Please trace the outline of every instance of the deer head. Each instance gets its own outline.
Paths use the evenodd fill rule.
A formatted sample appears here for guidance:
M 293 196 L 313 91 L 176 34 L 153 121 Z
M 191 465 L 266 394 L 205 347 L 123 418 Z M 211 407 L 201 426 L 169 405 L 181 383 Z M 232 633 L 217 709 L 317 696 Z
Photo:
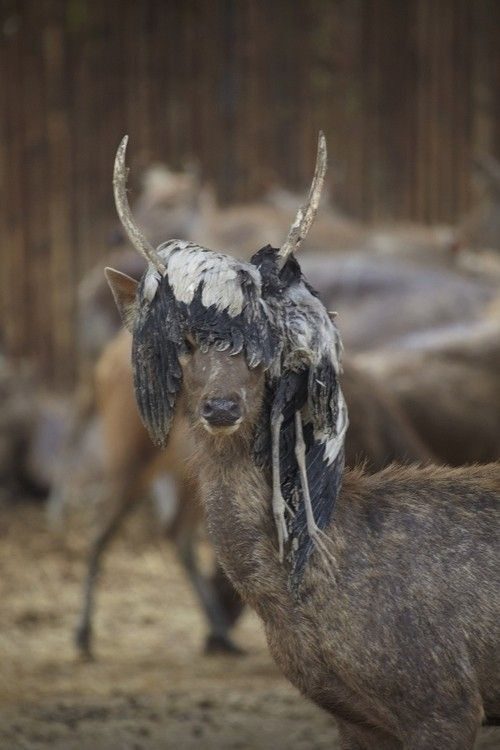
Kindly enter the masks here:
M 124 157 L 127 139 L 120 144 L 115 162 L 114 183 L 117 210 L 131 242 L 148 261 L 148 267 L 139 284 L 109 268 L 105 271 L 125 324 L 133 334 L 132 358 L 136 395 L 140 414 L 155 444 L 165 446 L 178 396 L 182 393 L 184 405 L 193 425 L 220 448 L 222 439 L 226 460 L 231 448 L 243 438 L 257 465 L 272 467 L 273 485 L 273 507 L 281 560 L 287 540 L 293 539 L 293 580 L 298 581 L 312 547 L 312 540 L 329 520 L 340 485 L 343 465 L 343 443 L 348 417 L 339 384 L 341 342 L 338 333 L 324 306 L 305 282 L 293 254 L 307 234 L 317 210 L 326 169 L 326 145 L 320 133 L 316 170 L 307 203 L 300 208 L 281 249 L 265 246 L 246 263 L 186 241 L 170 240 L 154 249 L 134 223 L 126 196 Z M 312 507 L 319 509 L 318 526 L 311 525 Z M 289 448 L 296 443 L 297 460 Z M 307 461 L 312 469 L 309 487 Z M 286 520 L 285 509 L 292 515 Z
M 281 249 L 264 248 L 247 263 L 185 241 L 170 240 L 154 249 L 133 220 L 127 198 L 125 157 L 127 137 L 122 140 L 116 155 L 113 184 L 118 214 L 131 243 L 148 262 L 148 268 L 140 283 L 112 269 L 106 269 L 106 275 L 124 323 L 134 336 L 133 355 L 134 376 L 138 405 L 144 422 L 155 442 L 163 446 L 167 439 L 177 395 L 184 384 L 188 410 L 191 418 L 212 434 L 230 434 L 255 420 L 264 386 L 264 373 L 273 374 L 279 370 L 282 340 L 278 310 L 283 284 L 279 276 L 291 255 L 305 238 L 317 212 L 326 171 L 326 145 L 324 137 L 320 132 L 315 173 L 307 201 L 299 210 Z

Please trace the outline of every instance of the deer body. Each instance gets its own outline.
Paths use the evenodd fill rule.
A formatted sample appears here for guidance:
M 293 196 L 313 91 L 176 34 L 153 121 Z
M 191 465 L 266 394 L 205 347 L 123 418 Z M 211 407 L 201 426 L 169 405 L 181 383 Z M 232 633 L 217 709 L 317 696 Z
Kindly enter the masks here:
M 257 469 L 241 444 L 229 459 L 227 447 L 212 443 L 199 433 L 200 479 L 209 532 L 223 566 L 239 593 L 262 617 L 271 653 L 286 676 L 301 692 L 367 737 L 365 748 L 379 747 L 380 736 L 386 735 L 387 747 L 471 748 L 485 708 L 486 713 L 500 710 L 500 681 L 498 677 L 498 613 L 499 567 L 494 542 L 498 540 L 492 513 L 500 491 L 500 468 L 496 465 L 467 470 L 391 468 L 370 477 L 355 471 L 346 471 L 333 522 L 327 531 L 334 560 L 331 569 L 313 555 L 302 582 L 299 600 L 292 594 L 273 539 L 270 478 Z
M 117 209 L 131 241 L 150 263 L 140 285 L 109 268 L 106 274 L 125 323 L 134 334 L 133 358 L 136 398 L 145 425 L 156 444 L 166 446 L 174 415 L 182 408 L 191 425 L 200 490 L 208 527 L 219 559 L 240 594 L 262 617 L 271 651 L 285 674 L 303 693 L 338 718 L 343 750 L 471 750 L 484 714 L 500 715 L 500 676 L 497 647 L 500 626 L 498 544 L 499 465 L 454 470 L 391 467 L 371 476 L 359 471 L 344 471 L 344 443 L 348 420 L 340 383 L 342 346 L 338 332 L 292 256 L 313 222 L 326 169 L 326 144 L 320 134 L 317 164 L 308 202 L 300 210 L 280 250 L 265 246 L 247 264 L 190 243 L 171 240 L 154 250 L 134 224 L 125 194 L 125 138 L 116 155 L 114 181 Z

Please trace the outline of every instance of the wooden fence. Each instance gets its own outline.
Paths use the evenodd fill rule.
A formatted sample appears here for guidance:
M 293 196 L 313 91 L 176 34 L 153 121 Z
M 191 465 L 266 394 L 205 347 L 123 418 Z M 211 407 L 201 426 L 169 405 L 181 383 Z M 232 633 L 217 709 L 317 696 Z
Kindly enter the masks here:
M 489 0 L 0 0 L 0 306 L 3 347 L 10 355 L 35 357 L 50 383 L 70 384 L 75 372 L 74 327 L 75 287 L 82 274 L 104 254 L 106 235 L 115 221 L 109 177 L 116 145 L 124 131 L 131 135 L 130 159 L 134 175 L 151 160 L 161 159 L 178 168 L 188 156 L 198 159 L 204 176 L 214 181 L 223 202 L 258 196 L 272 181 L 302 190 L 309 180 L 318 128 L 325 129 L 333 162 L 329 177 L 336 204 L 350 214 L 369 221 L 404 218 L 427 222 L 452 222 L 469 206 L 470 155 L 480 148 L 499 155 L 500 2 Z

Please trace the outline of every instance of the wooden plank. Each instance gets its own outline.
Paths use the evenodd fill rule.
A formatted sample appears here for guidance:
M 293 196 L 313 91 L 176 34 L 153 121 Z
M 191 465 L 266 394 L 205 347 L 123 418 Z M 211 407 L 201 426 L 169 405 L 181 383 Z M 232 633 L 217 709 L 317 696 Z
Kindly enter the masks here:
M 4 36 L 2 47 L 2 62 L 4 97 L 4 142 L 5 146 L 3 159 L 4 183 L 3 202 L 5 240 L 3 246 L 2 261 L 4 277 L 4 301 L 3 336 L 6 355 L 17 357 L 32 354 L 27 340 L 28 332 L 25 304 L 27 292 L 28 259 L 26 249 L 24 202 L 22 176 L 25 169 L 25 157 L 23 145 L 24 119 L 22 113 L 22 103 L 18 94 L 22 83 L 22 71 L 23 37 L 21 31 L 24 15 L 22 2 L 13 2 L 10 7 L 9 24 L 9 33 Z
M 47 281 L 47 269 L 50 264 L 51 245 L 48 228 L 47 179 L 46 169 L 48 144 L 46 130 L 46 107 L 43 69 L 40 64 L 41 44 L 39 29 L 41 20 L 40 6 L 23 27 L 22 83 L 18 92 L 21 98 L 24 133 L 25 168 L 22 173 L 24 208 L 23 224 L 26 241 L 26 250 L 29 261 L 26 277 L 26 287 L 25 308 L 29 323 L 27 327 L 25 344 L 38 364 L 41 375 L 50 372 L 54 358 L 52 343 L 51 288 Z M 75 250 L 71 246 L 67 251 L 71 253 Z
M 51 327 L 54 349 L 54 365 L 53 374 L 55 382 L 60 385 L 70 382 L 74 375 L 74 281 L 72 249 L 74 245 L 72 174 L 72 139 L 69 118 L 68 95 L 70 88 L 67 48 L 63 16 L 58 2 L 47 2 L 47 23 L 42 33 L 44 74 L 47 99 L 47 136 L 49 156 L 47 175 L 48 201 L 48 220 L 50 236 L 50 263 L 48 271 L 48 278 L 51 289 L 50 301 L 51 311 Z

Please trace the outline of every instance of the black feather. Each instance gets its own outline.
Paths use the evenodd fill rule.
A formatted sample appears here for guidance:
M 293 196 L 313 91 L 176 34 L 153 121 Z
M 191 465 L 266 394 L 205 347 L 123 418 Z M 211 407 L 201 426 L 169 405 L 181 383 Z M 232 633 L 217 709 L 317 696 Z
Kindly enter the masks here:
M 239 315 L 231 316 L 226 309 L 218 309 L 214 304 L 206 308 L 202 301 L 203 289 L 203 280 L 199 285 L 190 304 L 177 302 L 179 316 L 186 331 L 190 332 L 203 351 L 213 345 L 219 348 L 228 348 L 234 354 L 243 352 L 249 367 L 255 367 L 260 364 L 267 368 L 274 358 L 278 344 L 278 338 L 271 321 L 261 304 L 259 293 L 252 278 L 248 273 L 241 271 L 240 278 L 244 299 L 243 309 Z
M 344 464 L 343 448 L 331 465 L 326 458 L 327 445 L 314 435 L 334 436 L 337 424 L 340 392 L 340 385 L 331 357 L 323 355 L 316 366 L 305 367 L 298 372 L 281 369 L 281 377 L 270 383 L 271 422 L 281 413 L 284 417 L 280 438 L 280 470 L 281 490 L 285 501 L 295 515 L 287 520 L 291 540 L 288 555 L 291 565 L 290 581 L 292 589 L 297 594 L 304 570 L 313 548 L 313 542 L 307 531 L 306 514 L 295 451 L 296 438 L 295 413 L 302 410 L 307 402 L 309 421 L 303 425 L 303 434 L 306 447 L 306 462 L 308 483 L 315 523 L 323 531 L 330 523 L 341 484 Z M 292 255 L 281 271 L 278 271 L 276 251 L 269 247 L 261 249 L 251 260 L 259 269 L 263 277 L 263 291 L 270 306 L 283 318 L 283 310 L 287 310 L 288 319 L 294 319 L 294 305 L 286 293 L 292 288 L 302 285 L 313 297 L 318 298 L 317 292 L 304 280 L 299 263 Z M 270 443 L 267 451 L 270 458 Z
M 326 432 L 330 434 L 334 433 L 338 415 L 339 391 L 339 381 L 331 359 L 323 355 L 317 367 L 310 367 L 308 381 L 308 406 L 313 425 L 316 430 Z
M 134 325 L 133 338 L 132 359 L 135 391 L 140 415 L 154 443 L 162 448 L 166 445 L 175 407 L 176 397 L 181 387 L 182 373 L 178 357 L 185 346 L 175 298 L 167 279 L 163 279 L 159 285 L 157 293 L 150 303 L 143 295 L 144 276 L 138 289 L 139 311 Z

